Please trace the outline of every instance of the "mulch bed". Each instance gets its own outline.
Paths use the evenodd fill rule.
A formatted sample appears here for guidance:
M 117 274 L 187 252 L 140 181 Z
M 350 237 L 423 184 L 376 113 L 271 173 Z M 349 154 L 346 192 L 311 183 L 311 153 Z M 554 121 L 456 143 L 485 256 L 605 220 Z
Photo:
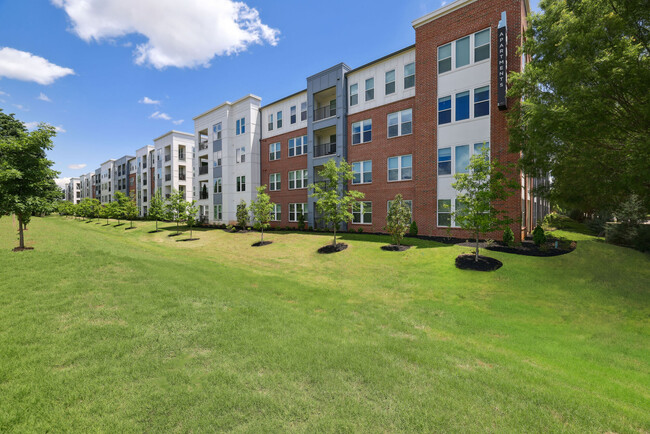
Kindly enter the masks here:
M 399 245 L 390 244 L 392 245 L 387 245 L 381 246 L 381 249 L 387 251 L 403 251 L 407 250 L 412 246 L 408 245 Z
M 252 247 L 258 247 L 268 245 L 272 243 L 272 241 L 265 241 L 261 242 L 257 242 L 252 244 Z
M 498 269 L 502 267 L 502 262 L 494 258 L 479 255 L 478 260 L 479 261 L 475 261 L 475 254 L 461 254 L 456 258 L 455 263 L 456 267 L 460 269 L 468 270 L 483 271 L 493 271 Z
M 508 246 L 498 242 L 490 244 L 483 242 L 479 243 L 479 247 L 492 251 L 529 256 L 544 257 L 549 257 L 561 255 L 569 253 L 575 250 L 577 244 L 575 241 L 568 243 L 565 241 L 558 240 L 558 248 L 555 248 L 555 240 L 551 238 L 548 242 L 541 246 L 537 246 L 531 240 L 524 240 L 520 245 L 512 246 Z M 465 242 L 463 243 L 459 243 L 460 246 L 469 247 L 474 247 L 477 245 L 472 242 Z
M 335 245 L 329 244 L 318 249 L 318 253 L 323 254 L 327 254 L 339 252 L 344 250 L 347 249 L 348 245 L 344 243 L 338 243 Z
M 30 250 L 34 250 L 34 248 L 32 247 L 15 247 L 17 248 L 13 248 L 12 251 L 15 252 Z

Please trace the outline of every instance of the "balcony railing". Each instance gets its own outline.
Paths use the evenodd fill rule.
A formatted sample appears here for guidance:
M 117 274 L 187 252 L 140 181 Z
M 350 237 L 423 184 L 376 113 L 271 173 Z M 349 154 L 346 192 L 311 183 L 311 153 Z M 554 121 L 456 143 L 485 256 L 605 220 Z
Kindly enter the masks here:
M 207 174 L 209 170 L 209 166 L 205 165 L 206 166 L 200 166 L 199 169 L 199 175 L 203 175 Z
M 186 158 L 184 153 L 179 153 L 178 159 L 181 161 L 185 161 L 185 157 Z
M 171 181 L 171 174 L 166 174 L 165 177 L 165 181 Z
M 209 198 L 209 194 L 210 193 L 206 192 L 201 191 L 199 196 L 201 200 L 207 199 Z
M 179 175 L 179 180 L 184 181 L 186 180 L 186 174 L 182 173 L 180 174 Z
M 319 157 L 329 155 L 336 154 L 336 143 L 324 143 L 326 144 L 322 144 L 316 145 L 314 147 L 314 157 Z
M 204 150 L 208 148 L 208 142 L 206 141 L 199 143 L 199 151 Z
M 319 108 L 314 111 L 314 121 L 316 121 L 334 116 L 336 115 L 336 107 L 325 106 L 320 108 Z
M 171 159 L 171 155 L 165 155 L 165 162 L 170 161 Z

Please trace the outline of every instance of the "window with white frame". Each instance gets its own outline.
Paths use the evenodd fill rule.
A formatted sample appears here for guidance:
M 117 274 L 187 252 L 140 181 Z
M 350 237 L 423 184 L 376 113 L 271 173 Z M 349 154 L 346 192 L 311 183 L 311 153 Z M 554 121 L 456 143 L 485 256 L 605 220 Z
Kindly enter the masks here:
M 444 148 L 438 148 L 438 176 L 445 175 L 451 175 L 452 171 L 452 158 L 451 154 L 452 152 L 450 147 Z
M 271 113 L 269 114 L 268 115 L 268 131 L 272 131 L 274 128 L 274 118 L 272 113 Z
M 469 91 L 464 91 L 456 94 L 455 97 L 455 121 L 469 119 L 470 115 L 470 106 L 469 99 L 470 101 Z
M 408 89 L 415 86 L 415 63 L 413 62 L 404 66 L 404 89 Z
M 366 161 L 356 162 L 352 163 L 352 169 L 353 175 L 352 184 L 363 184 L 372 182 L 372 163 L 371 159 Z
M 236 191 L 239 192 L 245 192 L 246 190 L 246 181 L 245 176 L 240 176 L 236 177 Z
M 216 178 L 214 186 L 214 193 L 218 193 L 216 194 L 222 193 L 222 178 L 220 177 L 218 178 Z
M 437 225 L 443 227 L 451 227 L 451 199 L 438 199 L 437 216 Z
M 447 72 L 452 69 L 452 61 L 451 57 L 452 51 L 452 44 L 451 43 L 438 47 L 438 72 L 439 74 Z
M 352 124 L 352 145 L 370 142 L 372 139 L 372 119 L 369 119 L 353 123 Z
M 290 109 L 290 122 L 291 124 L 295 124 L 297 121 L 297 115 L 296 110 L 297 112 L 297 107 L 295 106 L 291 106 Z
M 485 30 L 478 32 L 474 34 L 474 62 L 478 62 L 490 58 L 490 29 L 485 29 Z
M 299 219 L 299 215 L 303 215 L 305 221 L 307 221 L 308 213 L 307 203 L 289 203 L 289 222 L 297 222 Z
M 446 124 L 451 122 L 451 107 L 452 103 L 451 100 L 451 96 L 445 96 L 438 99 L 438 125 Z
M 372 224 L 372 202 L 368 201 L 359 201 L 353 209 L 353 218 L 352 222 L 355 224 Z
M 412 155 L 405 155 L 403 156 L 392 157 L 388 158 L 388 181 L 403 181 L 412 179 Z
M 282 128 L 283 122 L 283 113 L 282 111 L 278 111 L 277 114 L 277 121 L 276 119 L 277 129 Z
M 451 147 L 438 148 L 438 176 L 454 175 L 458 173 L 468 173 L 469 162 L 472 155 L 480 154 L 484 147 L 489 149 L 489 142 L 485 141 L 485 142 L 476 143 L 471 146 L 468 144 L 464 144 Z
M 489 86 L 483 86 L 474 90 L 474 118 L 489 115 Z
M 365 80 L 365 101 L 369 101 L 374 99 L 374 78 L 369 78 Z
M 307 120 L 307 102 L 302 102 L 301 105 L 301 121 L 303 121 Z
M 409 208 L 410 214 L 410 220 L 412 223 L 413 219 L 413 211 L 412 200 L 403 200 L 403 203 Z M 389 200 L 388 202 L 387 200 L 387 216 L 390 211 L 390 207 L 391 207 L 394 201 L 393 200 Z
M 452 96 L 445 96 L 438 98 L 438 125 L 448 124 L 452 122 L 452 110 L 454 114 L 453 122 L 482 117 L 489 115 L 489 85 L 469 90 L 457 92 L 452 99 Z M 471 101 L 473 93 L 473 110 L 471 110 Z
M 215 158 L 214 162 L 216 166 L 221 166 L 222 164 L 222 151 L 220 150 L 216 152 L 215 153 Z
M 222 138 L 222 123 L 220 122 L 213 125 L 213 140 L 221 140 Z
M 358 84 L 354 84 L 350 85 L 350 106 L 353 106 L 358 104 Z
M 289 154 L 288 152 L 289 157 L 307 154 L 307 149 L 308 145 L 307 140 L 307 135 L 290 139 L 289 140 Z
M 271 143 L 269 146 L 269 159 L 270 161 L 279 160 L 281 156 L 281 145 L 280 141 L 275 143 Z
M 455 65 L 457 69 L 470 63 L 470 37 L 469 36 L 462 38 L 455 41 Z
M 483 30 L 438 47 L 438 73 L 441 74 L 457 68 L 461 68 L 473 63 L 480 62 L 490 58 L 490 28 Z
M 245 156 L 245 147 L 241 147 L 236 149 L 236 163 L 243 163 L 246 161 Z
M 245 132 L 245 117 L 242 118 L 237 120 L 236 121 L 236 135 L 244 134 Z
M 281 205 L 279 204 L 274 204 L 271 213 L 271 221 L 281 221 Z
M 395 70 L 390 70 L 385 73 L 385 95 L 387 95 L 395 93 L 396 88 L 395 87 Z
M 214 206 L 214 218 L 216 221 L 220 221 L 223 219 L 222 210 L 222 205 L 220 204 Z
M 279 173 L 271 173 L 269 177 L 269 190 L 272 191 L 277 191 L 281 189 L 281 174 Z
M 308 169 L 303 169 L 305 170 L 288 171 L 289 185 L 289 190 L 307 188 L 308 180 Z
M 412 109 L 407 109 L 399 112 L 393 113 L 388 114 L 387 120 L 388 126 L 388 138 L 411 134 L 412 130 Z

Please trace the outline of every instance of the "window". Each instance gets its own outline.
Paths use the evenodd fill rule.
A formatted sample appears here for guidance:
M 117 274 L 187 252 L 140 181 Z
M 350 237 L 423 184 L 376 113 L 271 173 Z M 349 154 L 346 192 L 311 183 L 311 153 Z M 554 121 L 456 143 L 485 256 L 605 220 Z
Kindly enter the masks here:
M 305 170 L 290 171 L 288 172 L 289 182 L 289 190 L 307 188 L 308 178 L 308 170 L 304 169 Z
M 357 184 L 372 183 L 372 163 L 371 159 L 366 161 L 352 163 L 352 167 L 353 175 L 352 184 Z
M 296 106 L 291 106 L 290 109 L 290 122 L 291 124 L 295 124 L 297 120 L 296 110 Z
M 306 134 L 305 136 L 289 139 L 289 157 L 307 154 L 307 145 L 308 147 L 307 138 Z
M 412 215 L 413 213 L 412 200 L 403 200 L 403 203 L 409 208 L 411 216 L 410 221 L 412 222 L 413 220 Z M 393 200 L 389 200 L 387 203 L 387 216 L 393 201 Z
M 465 120 L 469 118 L 469 91 L 465 91 L 459 93 L 455 95 L 455 121 Z
M 438 226 L 442 226 L 447 227 L 451 226 L 451 199 L 438 199 Z
M 307 118 L 307 104 L 306 102 L 302 102 L 301 105 L 301 121 L 305 121 Z
M 403 155 L 405 156 L 392 157 L 388 158 L 388 181 L 397 181 L 412 180 L 412 155 Z
M 221 193 L 222 193 L 222 178 L 216 178 L 214 186 L 214 193 L 218 194 Z
M 490 56 L 490 29 L 487 29 L 480 32 L 474 33 L 474 62 L 478 62 L 482 60 L 488 59 Z
M 245 132 L 245 116 L 244 118 L 238 119 L 236 122 L 236 135 L 244 134 Z
M 289 222 L 297 222 L 299 215 L 303 215 L 306 222 L 307 220 L 308 212 L 307 203 L 290 203 L 289 206 Z
M 215 153 L 215 165 L 217 166 L 221 166 L 222 164 L 222 151 L 220 150 Z
M 245 156 L 245 147 L 241 147 L 241 148 L 236 149 L 236 162 L 239 163 L 243 163 L 246 161 Z
M 350 87 L 350 106 L 354 106 L 354 105 L 358 104 L 358 84 L 352 84 Z
M 489 115 L 489 86 L 483 86 L 485 87 L 478 88 L 474 90 L 474 118 Z
M 269 186 L 269 190 L 272 191 L 277 191 L 281 189 L 281 178 L 280 173 L 272 173 L 271 175 L 270 173 Z
M 489 142 L 487 141 L 483 142 L 474 144 L 474 150 L 473 154 L 479 154 L 482 152 L 483 148 L 487 148 L 489 151 Z
M 236 191 L 239 192 L 244 192 L 246 191 L 246 187 L 245 176 L 240 176 L 236 177 Z
M 438 47 L 438 73 L 441 74 L 450 71 L 452 68 L 451 54 L 452 52 L 451 47 L 451 43 Z
M 470 152 L 469 145 L 455 146 L 455 173 L 467 173 L 470 160 Z
M 365 101 L 369 101 L 374 99 L 374 78 L 370 78 L 365 80 Z
M 438 99 L 438 125 L 446 124 L 451 122 L 451 96 L 446 96 Z
M 218 221 L 220 221 L 223 219 L 222 210 L 222 205 L 220 204 L 214 206 L 214 219 Z
M 278 142 L 277 143 L 273 143 L 269 145 L 269 159 L 270 161 L 279 160 L 281 156 L 281 144 L 282 143 Z
M 277 114 L 277 119 L 276 124 L 277 122 L 277 129 L 282 128 L 282 121 L 283 123 L 282 115 L 282 111 L 278 111 Z
M 414 62 L 408 64 L 404 66 L 404 89 L 407 89 L 415 86 L 415 63 Z
M 388 114 L 388 138 L 400 136 L 410 134 L 412 131 L 412 109 L 408 109 L 400 112 Z
M 394 93 L 395 93 L 395 70 L 390 70 L 392 71 L 387 71 L 385 75 L 385 94 L 388 95 Z
M 470 64 L 470 37 L 468 36 L 455 41 L 455 45 L 456 59 L 455 57 L 456 68 L 457 68 Z
M 372 139 L 372 119 L 367 119 L 367 120 L 356 122 L 352 124 L 352 145 L 356 144 L 370 142 Z
M 271 221 L 281 221 L 281 205 L 279 204 L 274 204 L 271 213 Z
M 445 175 L 451 175 L 451 148 L 439 148 L 438 151 L 438 176 Z
M 272 113 L 268 115 L 268 131 L 272 131 L 274 128 L 274 124 L 273 115 Z
M 222 138 L 222 123 L 220 122 L 218 123 L 213 125 L 213 140 L 221 140 Z
M 358 202 L 357 206 L 354 207 L 353 212 L 353 223 L 360 224 L 372 224 L 372 202 L 366 201 Z

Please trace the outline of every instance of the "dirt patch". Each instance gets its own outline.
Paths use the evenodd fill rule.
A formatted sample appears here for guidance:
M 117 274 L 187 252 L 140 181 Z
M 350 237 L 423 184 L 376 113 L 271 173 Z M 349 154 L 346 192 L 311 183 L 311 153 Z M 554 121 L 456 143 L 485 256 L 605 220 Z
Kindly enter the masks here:
M 252 244 L 252 247 L 258 247 L 267 245 L 272 244 L 272 241 L 261 241 Z
M 502 267 L 502 262 L 494 258 L 479 255 L 478 260 L 479 261 L 475 261 L 475 254 L 463 254 L 456 257 L 455 264 L 457 268 L 466 270 L 485 271 L 493 271 L 498 269 Z
M 30 250 L 34 250 L 34 248 L 32 247 L 16 247 L 11 250 L 14 252 L 25 251 Z
M 412 246 L 408 245 L 397 245 L 391 244 L 389 245 L 381 246 L 381 249 L 385 251 L 405 251 L 407 250 Z
M 338 243 L 335 245 L 329 244 L 318 249 L 318 253 L 323 254 L 327 254 L 339 252 L 344 250 L 347 249 L 348 245 L 344 243 Z

